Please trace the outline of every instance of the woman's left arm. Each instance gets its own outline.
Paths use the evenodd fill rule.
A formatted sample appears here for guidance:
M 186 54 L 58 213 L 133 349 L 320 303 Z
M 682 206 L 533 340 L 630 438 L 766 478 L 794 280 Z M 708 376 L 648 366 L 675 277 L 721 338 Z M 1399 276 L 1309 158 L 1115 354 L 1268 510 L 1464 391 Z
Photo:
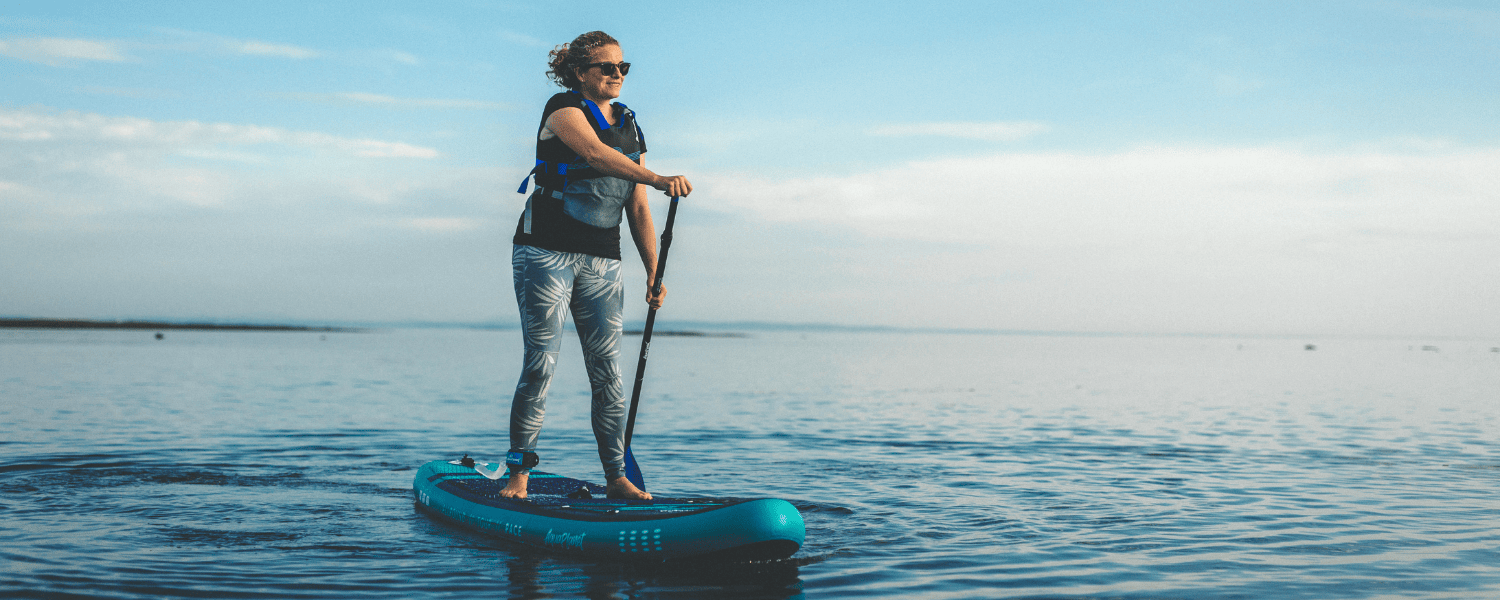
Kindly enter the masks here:
M 651 214 L 648 196 L 648 185 L 636 184 L 625 206 L 626 216 L 632 238 L 644 265 L 647 276 L 647 292 L 646 299 L 649 306 L 654 309 L 659 309 L 667 292 L 664 285 L 660 295 L 654 294 L 655 273 L 657 262 L 657 242 L 653 219 Z

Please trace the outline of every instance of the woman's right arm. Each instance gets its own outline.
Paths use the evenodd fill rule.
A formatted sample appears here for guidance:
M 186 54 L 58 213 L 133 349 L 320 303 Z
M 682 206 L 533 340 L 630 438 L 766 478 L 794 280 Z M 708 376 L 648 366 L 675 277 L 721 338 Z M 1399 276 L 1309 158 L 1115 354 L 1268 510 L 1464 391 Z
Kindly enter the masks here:
M 693 188 L 684 176 L 660 176 L 636 163 L 599 140 L 581 109 L 573 107 L 558 109 L 548 118 L 546 126 L 566 145 L 581 157 L 592 167 L 611 176 L 649 185 L 671 196 L 687 196 Z

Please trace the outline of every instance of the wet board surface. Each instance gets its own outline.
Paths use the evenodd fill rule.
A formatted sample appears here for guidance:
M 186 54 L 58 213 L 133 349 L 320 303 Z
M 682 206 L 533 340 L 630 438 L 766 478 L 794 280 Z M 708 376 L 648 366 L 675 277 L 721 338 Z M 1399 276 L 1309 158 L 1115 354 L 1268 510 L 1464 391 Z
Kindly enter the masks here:
M 426 511 L 462 527 L 551 551 L 625 560 L 709 559 L 714 560 L 771 560 L 789 557 L 799 549 L 805 537 L 804 523 L 796 507 L 781 499 L 709 498 L 655 498 L 651 500 L 607 499 L 603 486 L 558 475 L 533 471 L 528 482 L 528 498 L 520 500 L 499 497 L 508 479 L 489 479 L 473 467 L 447 461 L 433 461 L 419 468 L 412 484 L 417 504 Z M 478 462 L 490 471 L 504 471 L 503 464 Z

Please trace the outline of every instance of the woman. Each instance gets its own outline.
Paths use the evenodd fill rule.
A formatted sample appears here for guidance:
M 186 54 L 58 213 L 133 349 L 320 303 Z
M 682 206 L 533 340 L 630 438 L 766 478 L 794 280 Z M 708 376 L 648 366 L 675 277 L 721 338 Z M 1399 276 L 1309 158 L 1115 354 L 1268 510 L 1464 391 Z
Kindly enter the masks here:
M 661 177 L 641 165 L 641 155 L 647 150 L 631 110 L 614 101 L 630 68 L 617 41 L 601 31 L 586 33 L 551 52 L 548 76 L 570 91 L 556 94 L 545 105 L 537 139 L 536 190 L 530 195 L 514 236 L 513 271 L 525 348 L 523 367 L 512 405 L 507 465 L 511 475 L 501 496 L 525 498 L 530 469 L 538 463 L 535 449 L 544 413 L 545 398 L 560 347 L 565 308 L 571 313 L 581 342 L 592 391 L 592 424 L 610 498 L 651 498 L 627 480 L 624 467 L 626 409 L 617 357 L 623 320 L 623 306 L 619 225 L 623 213 L 648 276 L 647 304 L 659 309 L 664 295 L 650 292 L 656 265 L 656 236 L 644 183 L 671 196 L 688 196 L 692 187 L 684 176 Z

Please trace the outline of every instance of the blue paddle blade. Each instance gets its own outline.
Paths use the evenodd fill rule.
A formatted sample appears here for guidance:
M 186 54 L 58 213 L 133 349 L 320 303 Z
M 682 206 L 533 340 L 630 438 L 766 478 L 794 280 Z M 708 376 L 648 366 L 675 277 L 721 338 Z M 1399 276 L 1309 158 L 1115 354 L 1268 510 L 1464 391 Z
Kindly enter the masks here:
M 641 471 L 637 464 L 630 447 L 626 446 L 625 455 L 626 479 L 643 492 L 646 488 Z

